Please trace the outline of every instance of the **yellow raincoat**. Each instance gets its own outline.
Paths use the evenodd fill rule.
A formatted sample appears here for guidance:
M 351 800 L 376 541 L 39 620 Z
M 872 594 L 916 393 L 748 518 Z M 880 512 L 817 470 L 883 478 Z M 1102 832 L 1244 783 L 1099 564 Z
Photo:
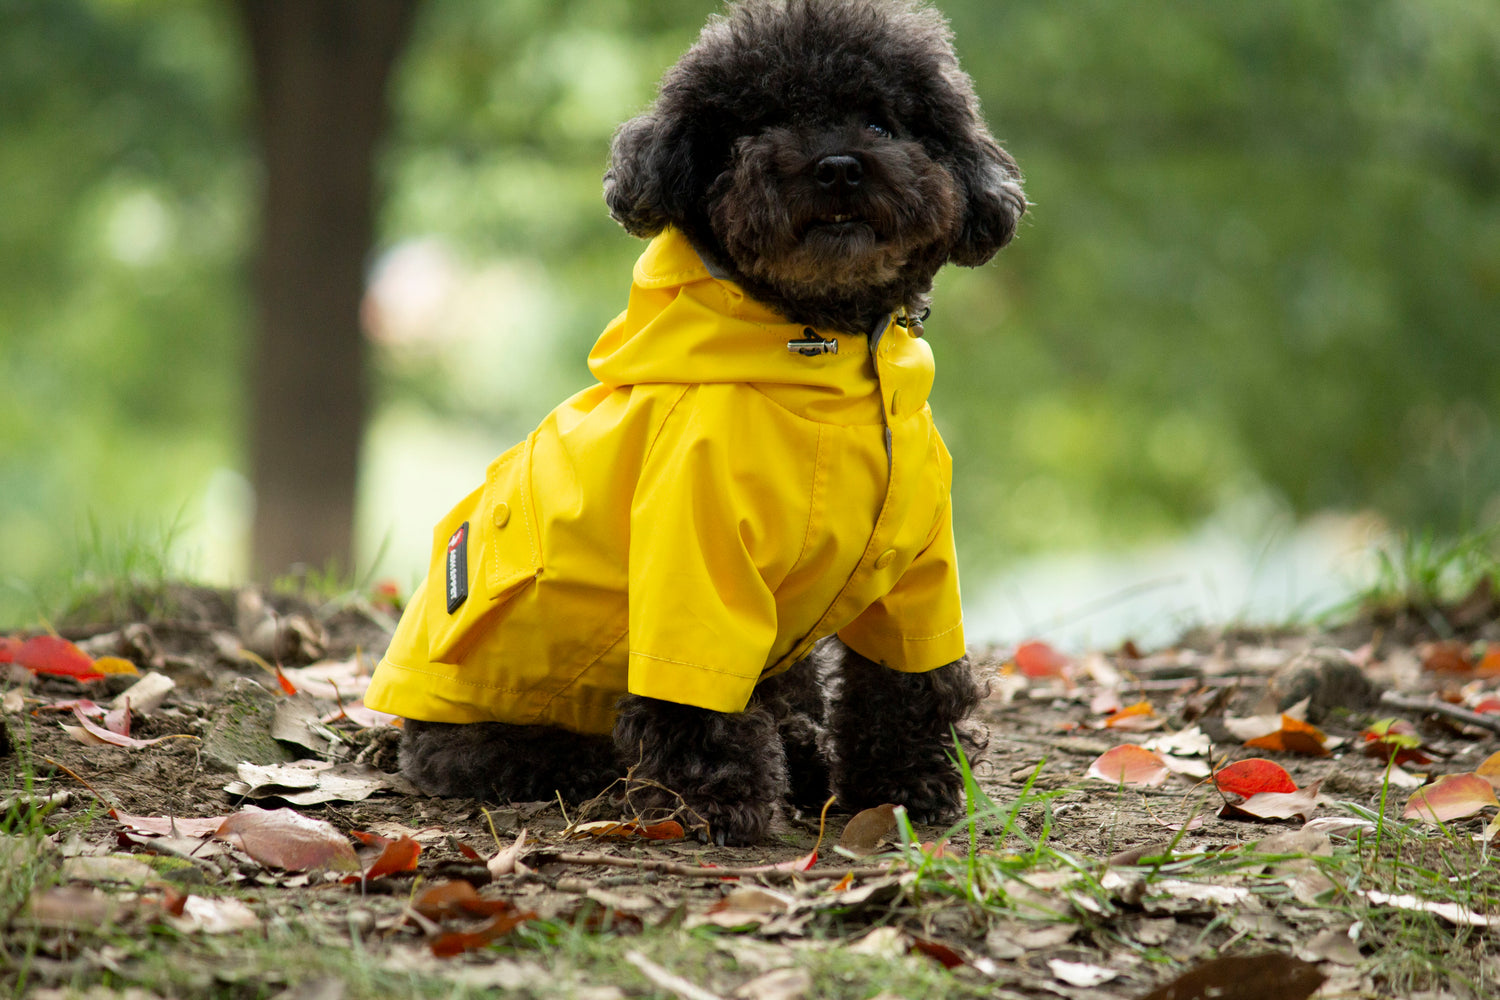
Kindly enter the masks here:
M 654 239 L 637 263 L 627 310 L 606 329 L 588 358 L 597 383 L 559 405 L 528 438 L 491 463 L 484 482 L 436 526 L 430 575 L 414 594 L 365 697 L 370 708 L 427 721 L 545 724 L 591 734 L 611 731 L 616 700 L 625 692 L 726 712 L 743 711 L 758 680 L 787 667 L 834 632 L 855 651 L 899 671 L 926 671 L 960 658 L 964 645 L 949 499 L 951 462 L 926 405 L 934 370 L 930 348 L 893 321 L 873 337 L 819 333 L 788 322 L 729 282 L 713 278 L 685 237 L 671 229 Z M 788 349 L 789 340 L 836 340 L 837 350 Z

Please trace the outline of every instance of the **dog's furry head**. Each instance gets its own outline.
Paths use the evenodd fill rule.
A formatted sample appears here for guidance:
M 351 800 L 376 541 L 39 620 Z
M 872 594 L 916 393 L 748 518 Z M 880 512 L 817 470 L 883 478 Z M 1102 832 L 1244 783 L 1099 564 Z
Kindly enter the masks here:
M 984 263 L 1012 237 L 1026 204 L 1016 163 L 994 140 L 983 122 L 969 77 L 959 68 L 942 15 L 914 0 L 742 0 L 708 23 L 697 42 L 664 77 L 655 107 L 618 129 L 605 179 L 605 195 L 613 217 L 635 236 L 651 237 L 670 225 L 683 230 L 709 262 L 794 321 L 860 333 L 898 307 L 921 310 L 937 269 L 949 261 L 969 267 Z

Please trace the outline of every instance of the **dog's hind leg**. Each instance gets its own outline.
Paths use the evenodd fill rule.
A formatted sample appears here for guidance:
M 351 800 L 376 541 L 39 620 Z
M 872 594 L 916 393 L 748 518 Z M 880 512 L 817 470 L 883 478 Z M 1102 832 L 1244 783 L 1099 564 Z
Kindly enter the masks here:
M 614 740 L 621 759 L 635 764 L 634 776 L 662 787 L 632 787 L 632 804 L 668 808 L 676 802 L 673 793 L 709 824 L 708 836 L 719 844 L 754 844 L 766 832 L 777 804 L 787 790 L 786 762 L 774 715 L 754 703 L 742 713 L 725 713 L 628 694 L 619 700 Z
M 924 673 L 902 673 L 877 664 L 841 644 L 833 666 L 835 692 L 830 710 L 829 727 L 833 787 L 841 804 L 854 811 L 888 802 L 905 806 L 914 823 L 942 822 L 954 818 L 963 799 L 962 777 L 955 763 L 955 731 L 960 749 L 972 763 L 987 741 L 962 724 L 980 700 L 981 692 L 966 658 Z
M 400 751 L 401 772 L 423 791 L 442 796 L 464 796 L 497 801 L 545 801 L 560 794 L 566 801 L 581 801 L 600 793 L 622 773 L 610 737 L 583 735 L 552 727 L 515 725 L 493 722 L 457 724 L 409 720 L 405 721 Z

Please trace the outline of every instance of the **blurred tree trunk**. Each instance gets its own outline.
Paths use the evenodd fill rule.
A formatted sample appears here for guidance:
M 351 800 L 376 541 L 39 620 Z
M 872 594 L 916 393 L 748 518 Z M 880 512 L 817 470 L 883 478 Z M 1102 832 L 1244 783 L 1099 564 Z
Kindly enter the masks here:
M 250 42 L 263 162 L 261 229 L 254 287 L 257 318 L 252 378 L 251 469 L 256 501 L 252 548 L 253 571 L 263 580 L 300 562 L 319 569 L 333 563 L 346 573 L 352 569 L 353 520 L 359 450 L 367 412 L 365 353 L 358 315 L 373 232 L 375 155 L 389 119 L 386 89 L 394 63 L 406 43 L 418 0 L 235 0 Z

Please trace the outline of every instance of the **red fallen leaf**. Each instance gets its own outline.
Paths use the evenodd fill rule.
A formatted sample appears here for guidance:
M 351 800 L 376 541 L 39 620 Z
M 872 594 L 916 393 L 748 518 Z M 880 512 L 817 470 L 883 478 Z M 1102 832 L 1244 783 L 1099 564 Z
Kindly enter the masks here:
M 193 734 L 176 734 L 145 740 L 134 738 L 108 730 L 91 721 L 78 707 L 74 707 L 73 712 L 87 736 L 80 735 L 78 727 L 62 726 L 63 729 L 82 742 L 93 742 L 104 743 L 127 748 L 140 748 L 157 744 L 166 740 L 182 738 L 197 739 Z
M 1325 746 L 1326 735 L 1316 727 L 1286 715 L 1282 715 L 1282 728 L 1276 732 L 1243 742 L 1246 747 L 1324 757 L 1331 755 Z
M 120 824 L 130 830 L 140 833 L 158 836 L 207 837 L 217 832 L 227 818 L 223 816 L 204 818 L 172 817 L 148 817 L 131 815 L 112 809 L 109 814 Z
M 1482 700 L 1473 706 L 1472 710 L 1479 713 L 1500 713 L 1500 697 L 1489 697 Z
M 292 871 L 323 870 L 358 871 L 361 865 L 347 839 L 328 823 L 312 819 L 289 808 L 265 810 L 247 805 L 241 811 L 227 817 L 216 832 L 217 837 L 228 841 L 260 864 Z
M 1243 818 L 1270 820 L 1299 818 L 1304 819 L 1315 810 L 1322 779 L 1296 791 L 1288 793 L 1264 792 L 1256 794 L 1238 804 L 1225 804 L 1217 814 L 1222 818 Z
M 854 877 L 852 870 L 844 875 L 840 880 L 827 890 L 830 893 L 839 893 L 847 890 L 853 885 Z
M 350 833 L 367 845 L 381 847 L 381 852 L 362 874 L 346 876 L 341 882 L 348 883 L 366 881 L 397 872 L 415 870 L 422 847 L 416 840 L 405 835 L 393 840 L 379 835 L 358 831 Z
M 1033 679 L 1047 677 L 1062 676 L 1071 661 L 1046 643 L 1039 641 L 1029 641 L 1021 644 L 1017 649 L 1013 658 L 1016 666 L 1025 676 Z
M 1298 791 L 1297 786 L 1287 771 L 1278 764 L 1263 758 L 1251 758 L 1236 762 L 1218 770 L 1214 775 L 1215 784 L 1222 791 L 1235 794 L 1247 799 L 1254 795 L 1266 792 L 1287 793 Z
M 468 845 L 461 842 L 454 841 L 452 845 L 456 847 L 460 854 L 468 860 L 476 862 L 482 863 L 486 860 L 477 851 Z
M 274 673 L 279 685 L 285 694 L 290 696 L 294 696 L 298 694 L 298 690 L 294 684 L 287 678 L 279 664 L 274 666 Z
M 1145 996 L 1141 1000 L 1271 1000 L 1304 1000 L 1315 992 L 1326 978 L 1316 965 L 1283 953 L 1271 952 L 1253 956 L 1227 956 L 1203 962 Z
M 520 911 L 513 913 L 502 913 L 494 915 L 489 923 L 473 932 L 447 932 L 432 939 L 429 946 L 435 957 L 452 957 L 467 951 L 483 947 L 495 939 L 509 933 L 522 924 L 538 917 L 534 911 Z
M 1422 650 L 1422 664 L 1424 671 L 1440 673 L 1469 673 L 1474 671 L 1476 665 L 1471 657 L 1468 645 L 1460 640 L 1448 640 L 1427 644 Z
M 1462 773 L 1446 775 L 1419 789 L 1410 797 L 1402 814 L 1402 819 L 1416 819 L 1426 822 L 1444 822 L 1471 816 L 1488 807 L 1500 805 L 1496 798 L 1495 789 L 1487 778 L 1475 773 Z
M 1493 677 L 1500 676 L 1500 642 L 1490 642 L 1487 646 L 1485 652 L 1476 666 L 1475 673 L 1482 677 Z
M 19 641 L 11 637 L 5 641 L 10 660 L 33 672 L 72 677 L 82 681 L 90 681 L 102 679 L 107 675 L 94 668 L 92 659 L 74 644 L 58 636 L 42 635 Z
M 1366 756 L 1381 760 L 1394 760 L 1395 765 L 1403 765 L 1408 763 L 1429 764 L 1434 760 L 1422 751 L 1420 737 L 1411 723 L 1405 720 L 1389 718 L 1377 721 L 1367 728 L 1362 734 L 1364 740 L 1363 751 Z
M 945 968 L 950 969 L 967 964 L 957 951 L 940 942 L 916 937 L 912 937 L 912 947 L 914 951 L 924 954 L 940 962 Z
M 1123 744 L 1101 754 L 1089 767 L 1086 776 L 1114 784 L 1154 787 L 1165 782 L 1170 772 L 1160 754 L 1135 744 Z
M 466 916 L 492 916 L 514 912 L 515 906 L 507 900 L 482 898 L 470 883 L 462 880 L 452 880 L 438 883 L 423 890 L 412 903 L 413 910 L 425 918 L 437 922 L 449 917 Z

